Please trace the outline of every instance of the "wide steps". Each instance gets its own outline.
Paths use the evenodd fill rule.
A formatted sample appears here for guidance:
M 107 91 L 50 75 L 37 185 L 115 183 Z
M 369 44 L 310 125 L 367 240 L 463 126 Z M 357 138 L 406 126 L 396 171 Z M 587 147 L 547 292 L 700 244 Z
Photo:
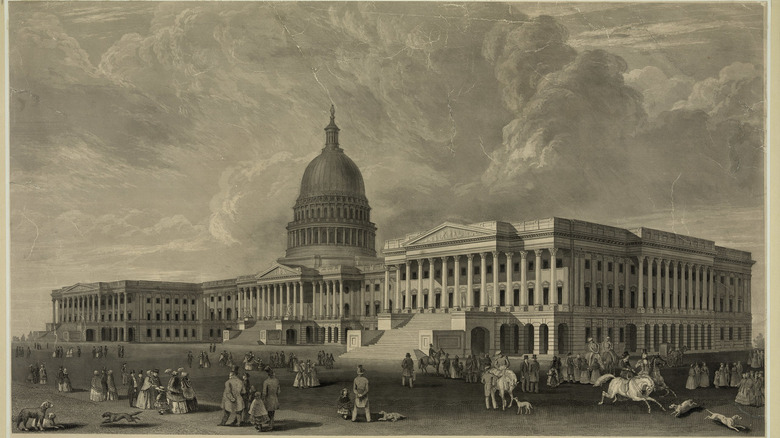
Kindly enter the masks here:
M 406 352 L 411 353 L 419 348 L 419 331 L 424 330 L 451 330 L 451 315 L 445 314 L 414 314 L 408 322 L 401 327 L 391 330 L 387 330 L 375 344 L 362 347 L 342 355 L 341 358 L 352 359 L 395 360 L 400 360 Z

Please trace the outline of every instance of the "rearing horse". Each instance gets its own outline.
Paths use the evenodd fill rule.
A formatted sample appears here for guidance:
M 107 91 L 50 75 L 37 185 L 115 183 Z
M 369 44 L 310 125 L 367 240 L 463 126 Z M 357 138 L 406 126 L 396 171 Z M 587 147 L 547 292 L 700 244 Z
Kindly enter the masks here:
M 610 381 L 607 392 L 602 391 L 601 401 L 597 404 L 603 405 L 605 398 L 612 398 L 612 403 L 616 403 L 618 395 L 628 398 L 634 401 L 644 401 L 648 409 L 648 413 L 651 413 L 651 408 L 647 400 L 654 402 L 664 411 L 664 407 L 656 400 L 649 396 L 656 389 L 653 380 L 650 376 L 643 375 L 637 376 L 627 379 L 610 374 L 606 374 L 597 379 L 593 386 L 600 386 L 604 383 Z
M 650 363 L 650 376 L 653 381 L 655 386 L 655 390 L 665 390 L 666 392 L 663 396 L 669 395 L 670 391 L 675 397 L 677 397 L 676 393 L 667 386 L 665 382 L 663 377 L 660 372 L 661 367 L 667 365 L 666 361 L 659 355 L 652 356 Z

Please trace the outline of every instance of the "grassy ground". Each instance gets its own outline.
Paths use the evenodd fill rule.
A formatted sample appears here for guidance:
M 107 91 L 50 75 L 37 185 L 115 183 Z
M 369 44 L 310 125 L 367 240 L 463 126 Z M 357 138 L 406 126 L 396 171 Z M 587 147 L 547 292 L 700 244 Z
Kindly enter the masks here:
M 278 376 L 282 384 L 281 408 L 278 412 L 275 434 L 296 435 L 593 435 L 670 435 L 721 436 L 735 433 L 704 418 L 707 412 L 699 411 L 678 419 L 655 408 L 649 415 L 644 404 L 621 400 L 613 405 L 597 406 L 602 389 L 588 385 L 568 384 L 552 389 L 541 385 L 539 394 L 525 394 L 515 391 L 519 399 L 531 402 L 534 407 L 532 415 L 516 415 L 516 410 L 485 411 L 481 385 L 431 376 L 418 376 L 414 389 L 400 387 L 400 353 L 398 363 L 363 362 L 371 383 L 370 402 L 374 417 L 381 409 L 406 414 L 408 419 L 395 423 L 373 422 L 369 424 L 345 421 L 336 415 L 336 403 L 341 387 L 351 387 L 355 364 L 337 360 L 336 370 L 320 370 L 321 387 L 300 390 L 292 387 L 293 374 L 279 369 Z M 258 433 L 253 427 L 217 427 L 222 415 L 219 405 L 228 369 L 218 366 L 216 354 L 211 354 L 213 368 L 189 370 L 201 408 L 199 412 L 183 415 L 159 415 L 154 411 L 144 411 L 141 424 L 100 425 L 101 413 L 106 412 L 133 412 L 123 393 L 120 401 L 90 402 L 87 390 L 92 371 L 104 367 L 113 369 L 119 384 L 122 380 L 119 371 L 122 361 L 127 362 L 128 369 L 171 368 L 186 367 L 186 351 L 198 352 L 206 347 L 190 345 L 128 345 L 126 359 L 116 359 L 113 345 L 108 359 L 76 358 L 52 359 L 47 351 L 34 351 L 32 358 L 12 358 L 12 407 L 15 415 L 23 407 L 36 407 L 44 400 L 52 400 L 59 421 L 69 428 L 58 433 L 139 434 L 222 434 L 241 435 Z M 707 388 L 690 391 L 684 388 L 687 368 L 664 369 L 663 376 L 679 397 L 657 397 L 664 406 L 690 398 L 714 412 L 744 417 L 741 423 L 751 429 L 743 435 L 764 436 L 764 409 L 735 405 L 736 388 L 724 389 Z M 48 385 L 33 385 L 25 382 L 27 364 L 45 361 L 49 376 Z M 55 385 L 56 370 L 61 364 L 68 368 L 76 392 L 66 394 L 56 392 Z M 294 351 L 298 357 L 316 359 L 317 347 L 286 347 L 285 353 Z M 719 360 L 745 359 L 746 355 L 689 357 L 693 360 L 707 359 L 711 371 Z M 252 350 L 265 358 L 280 347 L 256 347 Z M 260 386 L 265 373 L 250 372 L 253 384 Z M 234 348 L 234 357 L 242 357 L 246 348 Z M 344 350 L 339 347 L 324 347 L 336 355 Z

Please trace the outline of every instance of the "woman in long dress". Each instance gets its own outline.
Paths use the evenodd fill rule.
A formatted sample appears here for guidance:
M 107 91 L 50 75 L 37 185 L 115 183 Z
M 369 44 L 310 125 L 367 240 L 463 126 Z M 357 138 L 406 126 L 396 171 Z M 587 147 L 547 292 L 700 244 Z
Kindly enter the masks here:
M 295 374 L 294 382 L 292 387 L 300 388 L 304 388 L 304 372 L 303 367 L 301 363 L 299 363 L 297 359 L 293 358 L 293 365 L 292 370 Z
M 591 360 L 590 373 L 590 379 L 589 384 L 595 384 L 597 380 L 601 377 L 600 356 L 595 352 Z
M 152 392 L 153 387 L 151 377 L 151 370 L 147 370 L 146 375 L 140 388 L 135 406 L 140 409 L 153 409 L 154 399 Z
M 751 401 L 749 393 L 751 387 L 753 383 L 748 374 L 749 373 L 743 373 L 743 374 L 735 401 L 736 403 L 744 405 L 750 405 Z
M 166 389 L 166 395 L 170 409 L 172 414 L 184 414 L 188 412 L 186 400 L 183 393 L 181 381 L 178 370 L 171 371 L 171 377 L 168 382 Z
M 454 359 L 450 362 L 450 366 L 448 376 L 451 379 L 455 379 L 459 378 L 459 364 L 460 360 L 458 356 L 456 355 Z
M 210 368 L 211 365 L 209 356 L 210 355 L 206 354 L 204 356 L 204 363 L 203 367 L 206 368 Z
M 741 375 L 738 370 L 737 364 L 735 363 L 734 363 L 731 368 L 730 377 L 730 386 L 733 387 L 739 387 L 739 383 L 741 382 Z
M 722 363 L 721 365 L 721 369 L 719 386 L 722 387 L 728 388 L 729 387 L 730 379 L 730 372 L 729 368 L 726 364 Z
M 63 368 L 61 365 L 58 370 L 57 376 L 56 379 L 57 388 L 58 392 L 62 392 L 63 386 L 63 379 L 64 373 Z
M 113 401 L 114 400 L 118 400 L 117 388 L 115 382 L 112 370 L 108 370 L 106 375 L 107 389 L 107 400 Z
M 688 372 L 688 377 L 686 383 L 686 389 L 693 390 L 698 387 L 697 376 L 697 371 L 698 365 L 692 363 Z
M 103 388 L 101 376 L 100 372 L 96 369 L 93 373 L 93 376 L 91 380 L 90 391 L 90 401 L 100 402 L 105 401 L 105 395 L 103 392 Z
M 699 378 L 698 383 L 699 387 L 705 388 L 710 386 L 709 370 L 705 362 L 702 362 L 701 365 Z
M 752 386 L 753 388 L 753 395 L 754 401 L 753 405 L 759 407 L 764 406 L 765 402 L 764 387 L 764 380 L 762 371 L 758 371 Z
M 65 367 L 63 370 L 63 377 L 62 392 L 71 392 L 73 391 L 71 383 L 69 376 L 68 371 Z
M 47 372 L 45 368 L 45 364 L 41 364 L 40 366 L 39 373 L 39 384 L 46 384 L 47 382 Z
M 181 380 L 182 394 L 186 401 L 187 412 L 196 412 L 198 404 L 196 395 L 191 382 L 188 376 L 188 372 L 181 372 Z
M 580 384 L 590 384 L 590 371 L 586 360 L 583 356 L 579 358 L 580 370 Z
M 318 373 L 316 365 L 317 364 L 311 363 L 309 367 L 309 379 L 308 386 L 311 387 L 316 387 L 320 386 L 320 382 L 318 377 Z
M 279 409 L 279 402 L 278 397 L 281 391 L 280 385 L 278 380 L 275 376 L 274 372 L 269 366 L 265 370 L 268 376 L 268 377 L 263 383 L 263 387 L 261 395 L 265 407 L 268 413 L 269 419 L 269 423 L 268 430 L 273 429 L 275 411 Z
M 266 408 L 262 400 L 262 396 L 260 392 L 256 392 L 253 396 L 253 400 L 248 408 L 248 412 L 250 420 L 257 430 L 261 432 L 270 430 L 269 427 L 270 419 Z

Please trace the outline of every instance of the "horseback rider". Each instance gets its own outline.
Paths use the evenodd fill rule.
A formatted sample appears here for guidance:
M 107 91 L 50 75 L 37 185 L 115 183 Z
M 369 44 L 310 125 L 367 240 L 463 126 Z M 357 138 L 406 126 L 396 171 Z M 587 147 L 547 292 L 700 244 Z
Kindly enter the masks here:
M 429 344 L 429 348 L 428 355 L 429 357 L 434 358 L 436 355 L 435 348 L 434 350 L 433 344 Z
M 625 350 L 622 356 L 619 363 L 621 370 L 620 376 L 626 379 L 629 379 L 635 375 L 630 363 L 629 356 L 629 352 Z
M 646 349 L 643 349 L 642 355 L 633 369 L 637 370 L 637 375 L 644 376 L 649 376 L 650 372 L 650 363 L 648 359 Z
M 510 363 L 508 357 L 503 354 L 504 353 L 500 352 L 496 352 L 495 357 L 493 361 L 493 367 L 498 369 L 502 371 L 507 369 L 510 367 Z

